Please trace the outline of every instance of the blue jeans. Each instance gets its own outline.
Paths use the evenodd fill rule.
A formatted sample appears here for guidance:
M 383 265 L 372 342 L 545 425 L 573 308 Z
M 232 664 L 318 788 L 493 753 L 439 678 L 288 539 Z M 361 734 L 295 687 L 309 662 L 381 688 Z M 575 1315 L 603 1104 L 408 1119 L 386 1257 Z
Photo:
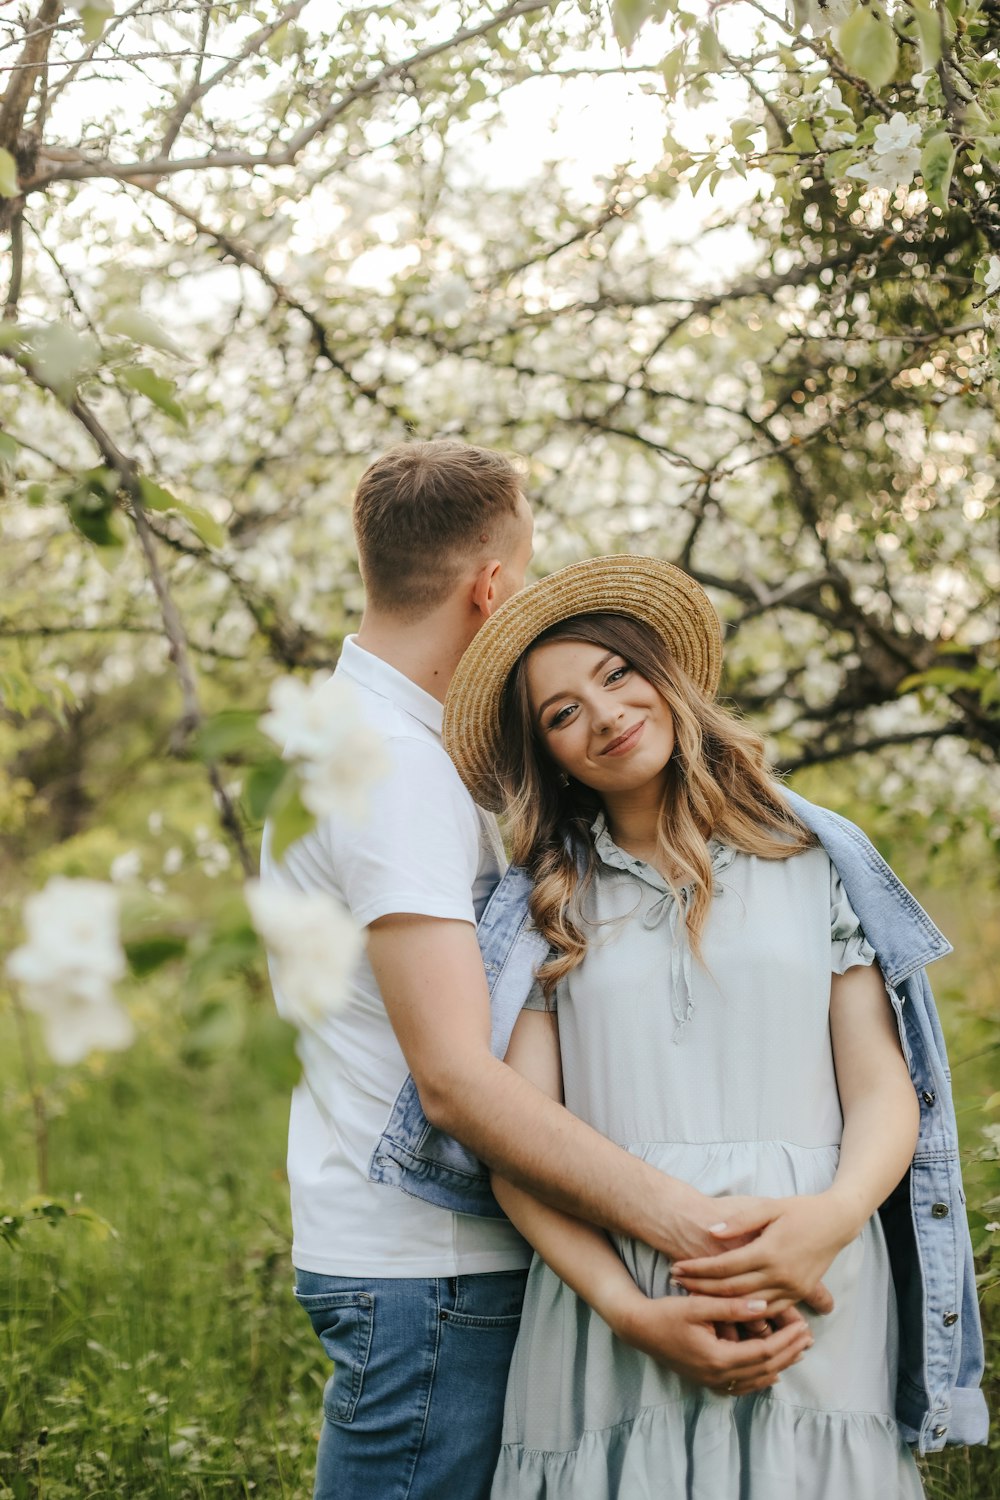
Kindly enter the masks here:
M 325 1388 L 314 1500 L 487 1500 L 499 1451 L 506 1380 L 520 1318 L 526 1271 L 515 1271 L 434 1279 L 333 1277 L 296 1269 L 296 1294 L 335 1369 Z

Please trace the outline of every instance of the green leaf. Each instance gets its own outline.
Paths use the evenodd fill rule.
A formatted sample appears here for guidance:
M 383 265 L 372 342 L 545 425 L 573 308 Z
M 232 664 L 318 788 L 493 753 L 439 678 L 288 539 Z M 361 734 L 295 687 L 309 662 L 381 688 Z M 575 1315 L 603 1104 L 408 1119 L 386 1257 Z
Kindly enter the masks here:
M 907 676 L 899 685 L 897 691 L 902 694 L 917 688 L 932 686 L 940 687 L 947 690 L 970 689 L 977 692 L 984 682 L 984 674 L 982 669 L 967 670 L 959 668 L 941 666 L 932 668 L 925 671 Z
M 305 807 L 299 794 L 297 777 L 292 776 L 284 783 L 271 810 L 271 843 L 273 856 L 279 861 L 290 845 L 310 831 L 315 825 L 316 819 Z
M 176 508 L 203 542 L 209 547 L 220 548 L 225 544 L 226 536 L 224 528 L 202 507 L 183 501 L 176 501 Z
M 927 72 L 935 70 L 940 60 L 941 52 L 941 22 L 933 0 L 910 0 L 910 6 L 916 23 L 921 59 L 921 70 Z
M 181 425 L 186 426 L 187 418 L 183 408 L 175 398 L 176 382 L 159 375 L 149 367 L 141 366 L 128 367 L 120 373 L 120 381 L 130 389 L 146 397 L 163 412 Z
M 818 149 L 816 139 L 812 129 L 808 122 L 804 120 L 799 120 L 793 125 L 791 133 L 791 141 L 796 150 L 804 154 L 812 154 Z
M 72 400 L 80 381 L 99 359 L 99 350 L 93 338 L 80 334 L 66 324 L 50 324 L 29 330 L 26 340 L 30 349 L 31 367 L 35 376 L 67 404 Z
M 183 1040 L 182 1055 L 190 1063 L 204 1063 L 218 1057 L 234 1053 L 242 1044 L 245 1036 L 246 1026 L 245 1014 L 241 1008 L 229 1002 L 213 1001 L 205 1006 L 197 1023 Z
M 0 148 L 0 197 L 8 198 L 17 196 L 19 191 L 18 171 L 15 159 L 7 149 Z
M 650 16 L 653 8 L 648 0 L 614 0 L 612 7 L 612 20 L 616 38 L 625 49 L 631 48 L 644 24 Z
M 700 165 L 687 180 L 687 185 L 694 196 L 716 168 L 716 159 L 712 156 L 707 156 Z
M 275 756 L 255 767 L 247 779 L 245 791 L 246 805 L 251 817 L 257 822 L 261 822 L 267 815 L 282 785 L 292 772 L 290 767 L 278 757 Z
M 129 966 L 134 976 L 140 979 L 153 972 L 164 964 L 183 955 L 187 949 L 187 939 L 178 935 L 165 933 L 153 935 L 124 943 L 124 949 Z
M 251 710 L 225 710 L 207 719 L 196 732 L 192 742 L 195 755 L 206 763 L 232 757 L 268 764 L 274 757 L 274 748 L 258 726 L 259 712 Z
M 13 464 L 16 460 L 19 449 L 18 443 L 7 433 L 0 431 L 0 463 L 8 466 Z
M 88 3 L 79 6 L 79 13 L 82 24 L 84 38 L 88 45 L 99 41 L 103 35 L 106 24 L 115 15 L 114 0 L 88 0 Z
M 111 1238 L 117 1238 L 118 1234 L 110 1222 L 94 1209 L 84 1205 L 74 1205 L 69 1212 L 69 1216 L 82 1223 L 94 1239 L 100 1242 L 104 1242 Z
M 149 509 L 157 511 L 172 510 L 182 516 L 205 544 L 216 549 L 224 545 L 226 537 L 224 528 L 204 508 L 182 500 L 146 476 L 141 476 L 139 481 L 142 500 Z
M 943 209 L 948 207 L 949 193 L 956 157 L 956 149 L 948 133 L 943 131 L 935 134 L 927 141 L 922 150 L 920 168 L 929 202 Z
M 268 1080 L 276 1092 L 287 1094 L 299 1080 L 301 1065 L 296 1051 L 297 1035 L 294 1028 L 272 1013 L 257 1020 L 247 1040 L 246 1055 L 254 1076 Z
M 105 330 L 111 334 L 124 336 L 135 342 L 184 358 L 188 358 L 184 349 L 151 317 L 135 306 L 125 306 L 116 308 L 106 316 L 104 323 Z
M 836 42 L 846 65 L 850 70 L 876 88 L 881 88 L 893 79 L 899 60 L 899 46 L 894 30 L 882 6 L 871 0 L 869 4 L 860 4 L 836 34 Z
M 178 508 L 179 502 L 170 492 L 146 476 L 140 476 L 139 481 L 140 491 L 143 504 L 149 509 L 156 511 L 164 511 Z
M 78 531 L 96 546 L 103 549 L 122 549 L 127 535 L 115 505 L 114 494 L 109 492 L 98 478 L 93 473 L 64 497 L 71 521 Z

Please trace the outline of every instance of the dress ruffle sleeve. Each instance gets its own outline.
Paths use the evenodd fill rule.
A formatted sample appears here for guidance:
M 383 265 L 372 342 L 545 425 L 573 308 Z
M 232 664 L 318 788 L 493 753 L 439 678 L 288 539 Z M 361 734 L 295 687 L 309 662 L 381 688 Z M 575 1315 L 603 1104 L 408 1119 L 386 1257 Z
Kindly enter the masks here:
M 831 967 L 833 973 L 840 974 L 855 966 L 869 966 L 876 961 L 875 951 L 865 937 L 859 920 L 849 902 L 838 873 L 831 863 L 830 903 L 831 921 Z

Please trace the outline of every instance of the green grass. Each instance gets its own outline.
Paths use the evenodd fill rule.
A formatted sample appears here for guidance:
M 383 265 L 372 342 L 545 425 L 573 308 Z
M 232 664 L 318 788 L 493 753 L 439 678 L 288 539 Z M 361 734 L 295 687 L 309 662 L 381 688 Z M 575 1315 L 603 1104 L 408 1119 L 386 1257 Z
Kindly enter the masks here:
M 205 1069 L 184 1066 L 170 1047 L 148 1039 L 98 1073 L 64 1075 L 51 1137 L 52 1193 L 71 1197 L 76 1192 L 114 1224 L 118 1236 L 100 1243 L 78 1222 L 32 1226 L 14 1251 L 0 1243 L 0 1500 L 167 1500 L 224 1496 L 308 1500 L 324 1370 L 323 1354 L 290 1295 L 289 1228 L 283 1167 L 287 1105 L 286 1083 L 259 1064 L 269 1022 L 259 1011 L 244 1050 Z M 21 1094 L 9 1032 L 0 1027 L 0 1157 L 6 1165 L 5 1198 L 33 1191 L 30 1113 Z M 989 1500 L 1000 1495 L 996 1447 L 936 1455 L 925 1468 L 929 1500 Z M 1000 1323 L 993 1308 L 990 1346 L 992 1371 L 1000 1368 Z
M 15 1250 L 0 1248 L 0 1496 L 74 1500 L 93 1497 L 307 1496 L 324 1373 L 322 1352 L 290 1294 L 289 1232 L 283 1162 L 288 1099 L 284 1088 L 261 1089 L 260 1073 L 239 1059 L 196 1072 L 141 1045 L 66 1101 L 52 1128 L 52 1192 L 70 1197 L 77 1191 L 113 1223 L 118 1236 L 100 1243 L 78 1222 L 31 1226 Z M 32 1159 L 23 1110 L 0 1112 L 0 1154 L 7 1165 L 7 1198 L 33 1187 L 23 1170 Z

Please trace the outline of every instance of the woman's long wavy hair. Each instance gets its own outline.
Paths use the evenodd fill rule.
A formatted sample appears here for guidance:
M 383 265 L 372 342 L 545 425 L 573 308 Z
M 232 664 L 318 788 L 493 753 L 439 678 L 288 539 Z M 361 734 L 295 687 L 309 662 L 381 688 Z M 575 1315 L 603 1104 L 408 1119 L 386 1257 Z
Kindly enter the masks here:
M 635 619 L 609 612 L 577 615 L 545 630 L 519 659 L 506 683 L 500 712 L 504 732 L 498 776 L 505 794 L 513 861 L 526 867 L 535 879 L 530 911 L 537 927 L 548 940 L 553 953 L 538 972 L 545 997 L 583 958 L 587 945 L 580 901 L 596 870 L 597 858 L 590 829 L 603 804 L 597 793 L 572 778 L 567 783 L 542 742 L 530 704 L 526 665 L 532 649 L 555 640 L 581 641 L 615 651 L 658 690 L 673 715 L 675 742 L 659 819 L 658 842 L 664 867 L 673 871 L 673 887 L 691 886 L 686 918 L 691 949 L 697 956 L 712 896 L 712 873 L 706 842 L 711 835 L 741 851 L 771 859 L 786 859 L 816 844 L 815 838 L 794 814 L 768 770 L 760 737 L 731 713 L 698 691 L 651 628 Z

